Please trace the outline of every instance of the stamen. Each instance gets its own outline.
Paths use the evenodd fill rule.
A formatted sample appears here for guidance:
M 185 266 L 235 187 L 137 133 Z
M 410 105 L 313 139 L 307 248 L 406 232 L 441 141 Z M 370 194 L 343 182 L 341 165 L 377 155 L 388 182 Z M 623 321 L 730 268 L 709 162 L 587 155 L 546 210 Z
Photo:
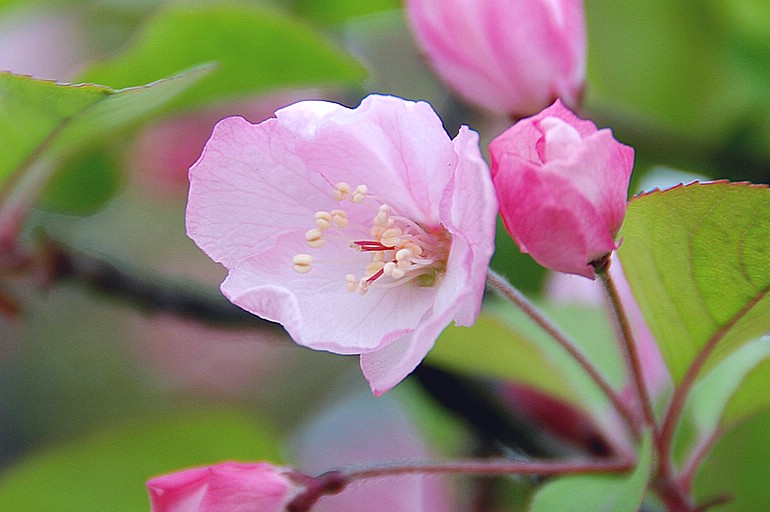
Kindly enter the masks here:
M 319 248 L 323 246 L 326 242 L 323 238 L 323 233 L 319 228 L 314 228 L 307 231 L 305 235 L 306 242 L 308 246 L 315 248 Z
M 331 219 L 338 227 L 343 228 L 348 227 L 349 223 L 347 212 L 343 210 L 336 209 L 331 211 Z
M 309 254 L 300 253 L 295 255 L 292 259 L 293 265 L 293 270 L 301 274 L 306 274 L 312 270 L 311 264 L 313 260 Z
M 332 216 L 329 212 L 323 211 L 319 211 L 315 213 L 315 218 L 316 224 L 321 231 L 328 230 L 332 225 Z
M 382 233 L 381 239 L 382 245 L 390 247 L 394 247 L 398 245 L 401 240 L 402 230 L 397 227 L 393 227 L 388 229 Z
M 350 185 L 344 182 L 340 182 L 335 185 L 335 189 L 333 192 L 333 197 L 338 201 L 342 201 L 347 197 L 351 190 Z
M 354 203 L 359 204 L 365 200 L 368 193 L 368 187 L 363 184 L 356 186 L 355 192 L 352 195 L 350 200 Z
M 355 274 L 348 274 L 345 276 L 346 282 L 346 288 L 348 292 L 353 293 L 357 290 L 358 290 L 358 284 L 354 275 Z

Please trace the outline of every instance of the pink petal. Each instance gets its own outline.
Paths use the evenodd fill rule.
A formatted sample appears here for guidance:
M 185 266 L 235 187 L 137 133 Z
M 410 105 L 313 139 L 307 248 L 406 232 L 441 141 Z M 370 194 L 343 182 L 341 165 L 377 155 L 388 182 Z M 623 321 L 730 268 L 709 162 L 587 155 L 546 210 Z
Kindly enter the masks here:
M 316 211 L 333 209 L 337 206 L 330 194 L 330 185 L 321 176 L 307 168 L 295 154 L 293 136 L 272 119 L 255 126 L 240 117 L 230 117 L 218 123 L 198 162 L 190 170 L 190 188 L 186 219 L 188 235 L 212 258 L 228 267 L 232 268 L 251 255 L 261 252 L 275 243 L 277 237 L 288 230 L 307 231 Z

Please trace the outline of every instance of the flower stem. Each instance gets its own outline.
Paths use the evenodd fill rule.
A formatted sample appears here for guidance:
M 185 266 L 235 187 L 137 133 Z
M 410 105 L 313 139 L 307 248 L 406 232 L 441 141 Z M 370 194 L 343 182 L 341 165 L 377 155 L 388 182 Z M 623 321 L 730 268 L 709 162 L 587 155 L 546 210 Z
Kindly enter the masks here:
M 575 343 L 563 333 L 528 299 L 515 288 L 503 277 L 490 269 L 487 275 L 487 283 L 499 294 L 517 306 L 542 329 L 566 350 L 583 369 L 607 397 L 624 420 L 631 431 L 638 435 L 640 431 L 634 413 L 620 397 L 605 378 Z
M 640 356 L 631 330 L 630 325 L 614 281 L 609 272 L 609 256 L 605 263 L 596 268 L 596 272 L 603 286 L 608 297 L 616 320 L 620 328 L 621 343 L 626 352 L 630 372 L 643 412 L 646 425 L 653 429 L 654 436 L 657 440 L 658 435 L 651 400 L 644 380 Z
M 461 460 L 437 462 L 414 462 L 374 464 L 357 466 L 346 469 L 338 470 L 350 480 L 355 480 L 413 474 L 462 474 L 488 476 L 513 475 L 558 475 L 596 473 L 613 473 L 630 471 L 635 465 L 634 460 L 587 460 L 565 461 L 539 460 L 483 459 Z

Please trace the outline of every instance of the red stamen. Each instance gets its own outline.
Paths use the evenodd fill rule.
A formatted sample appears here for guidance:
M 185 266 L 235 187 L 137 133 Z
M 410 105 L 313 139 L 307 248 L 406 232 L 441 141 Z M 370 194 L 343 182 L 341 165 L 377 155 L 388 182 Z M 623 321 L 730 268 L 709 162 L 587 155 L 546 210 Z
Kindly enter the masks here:
M 370 284 L 380 277 L 384 274 L 384 270 L 380 268 L 380 270 L 368 278 L 367 278 L 366 282 Z
M 360 247 L 362 251 L 379 251 L 392 250 L 395 248 L 392 246 L 384 246 L 381 242 L 375 241 L 353 241 L 353 245 L 354 244 Z

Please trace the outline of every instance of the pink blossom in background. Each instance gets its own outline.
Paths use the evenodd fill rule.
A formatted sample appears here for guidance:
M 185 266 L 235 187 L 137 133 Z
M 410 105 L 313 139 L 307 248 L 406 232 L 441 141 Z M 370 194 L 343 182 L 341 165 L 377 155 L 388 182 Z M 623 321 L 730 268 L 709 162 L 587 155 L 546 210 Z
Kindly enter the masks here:
M 278 468 L 266 463 L 248 463 L 224 462 L 212 466 L 188 469 L 154 478 L 147 482 L 150 498 L 152 512 L 284 512 L 286 505 L 301 491 L 286 475 L 288 468 Z
M 438 75 L 465 99 L 495 112 L 520 117 L 534 114 L 559 98 L 569 105 L 578 106 L 584 85 L 586 62 L 586 33 L 582 0 L 406 0 L 406 9 L 415 37 Z
M 459 325 L 472 325 L 479 312 L 489 260 L 493 251 L 497 203 L 487 167 L 480 155 L 477 134 L 463 126 L 454 141 L 449 139 L 433 109 L 425 103 L 375 95 L 365 98 L 356 110 L 323 101 L 300 102 L 278 111 L 275 118 L 256 125 L 235 117 L 219 122 L 199 161 L 190 170 L 190 192 L 187 213 L 187 233 L 207 254 L 230 270 L 221 290 L 234 303 L 255 314 L 282 323 L 297 344 L 342 354 L 361 354 L 361 367 L 375 395 L 385 393 L 412 371 L 432 347 L 441 331 L 453 320 Z
M 370 395 L 354 393 L 337 400 L 311 417 L 295 437 L 293 449 L 297 465 L 304 473 L 317 474 L 346 465 L 412 460 L 424 461 L 435 459 L 417 426 L 396 400 L 387 395 L 375 400 Z M 337 495 L 322 497 L 313 508 L 313 512 L 443 512 L 461 509 L 453 503 L 450 482 L 446 477 L 423 475 L 411 475 L 364 480 L 352 483 Z
M 595 278 L 594 269 L 589 263 L 608 254 L 620 245 L 616 238 L 625 217 L 629 182 L 633 164 L 634 149 L 616 141 L 609 129 L 598 130 L 592 122 L 578 118 L 558 101 L 534 117 L 523 119 L 493 140 L 490 145 L 493 178 L 500 204 L 500 212 L 507 229 L 523 252 L 528 253 L 539 263 L 548 269 Z
M 80 66 L 84 64 L 88 57 L 88 48 L 82 28 L 74 15 L 58 9 L 15 8 L 5 10 L 0 18 L 0 70 L 29 75 L 39 78 L 63 81 L 72 78 Z
M 188 170 L 196 161 L 200 155 L 201 149 L 209 138 L 216 123 L 224 117 L 236 112 L 252 122 L 259 122 L 273 116 L 274 111 L 281 106 L 306 98 L 319 96 L 319 91 L 303 91 L 285 92 L 255 97 L 245 101 L 240 101 L 200 111 L 179 115 L 154 122 L 141 131 L 134 142 L 134 146 L 128 154 L 131 172 L 145 193 L 155 197 L 172 198 L 186 195 L 189 183 Z

